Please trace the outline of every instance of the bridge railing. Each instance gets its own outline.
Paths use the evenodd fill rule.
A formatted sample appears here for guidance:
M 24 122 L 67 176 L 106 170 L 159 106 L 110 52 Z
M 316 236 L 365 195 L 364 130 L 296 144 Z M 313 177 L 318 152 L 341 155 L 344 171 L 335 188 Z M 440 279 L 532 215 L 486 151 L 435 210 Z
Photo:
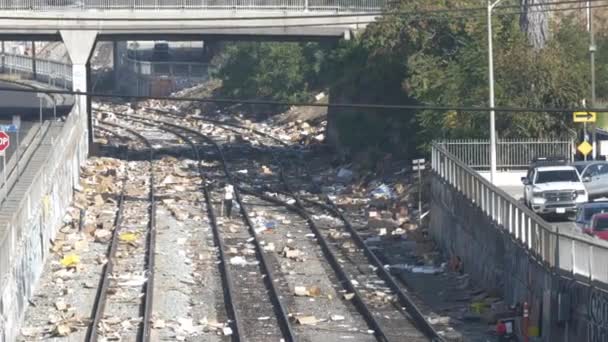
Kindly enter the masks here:
M 444 186 L 448 186 L 459 192 L 472 203 L 489 216 L 498 228 L 506 231 L 524 248 L 547 267 L 574 277 L 604 284 L 608 284 L 608 243 L 597 239 L 573 233 L 560 232 L 558 228 L 547 222 L 534 213 L 523 204 L 492 184 L 473 169 L 447 150 L 444 144 L 437 143 L 432 146 L 432 168 L 436 176 L 443 181 Z
M 378 11 L 385 7 L 385 0 L 0 0 L 0 10 L 58 11 L 105 10 L 135 9 L 148 10 L 175 9 L 233 10 L 237 11 L 260 10 L 319 11 L 338 11 L 342 12 L 355 11 Z
M 533 158 L 543 156 L 560 156 L 572 161 L 574 154 L 574 141 L 567 139 L 557 141 L 551 140 L 524 140 L 498 140 L 496 145 L 497 165 L 497 169 L 526 169 L 529 165 Z M 437 143 L 443 145 L 446 150 L 470 167 L 477 170 L 490 170 L 490 144 L 488 140 L 484 140 L 464 139 L 465 140 L 454 140 L 438 141 Z
M 50 83 L 60 82 L 63 87 L 68 87 L 72 81 L 72 68 L 69 64 L 51 60 L 36 58 L 36 73 L 39 78 L 41 76 Z M 6 54 L 0 56 L 4 70 L 10 74 L 17 73 L 22 73 L 33 74 L 33 58 L 29 56 L 10 54 L 4 53 Z

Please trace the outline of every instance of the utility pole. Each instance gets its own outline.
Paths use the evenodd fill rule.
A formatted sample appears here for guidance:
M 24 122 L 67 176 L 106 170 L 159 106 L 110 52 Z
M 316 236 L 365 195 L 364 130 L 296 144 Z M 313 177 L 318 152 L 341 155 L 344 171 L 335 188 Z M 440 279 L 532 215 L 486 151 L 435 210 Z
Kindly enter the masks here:
M 595 56 L 596 48 L 594 36 L 593 19 L 593 15 L 589 0 L 587 3 L 588 25 L 589 32 L 590 36 L 590 43 L 589 50 L 590 54 L 591 82 L 591 108 L 595 108 L 596 106 L 595 67 Z M 595 160 L 597 157 L 597 146 L 598 148 L 596 130 L 597 132 L 597 124 L 594 122 L 592 125 L 592 158 Z
M 492 4 L 492 0 L 487 0 L 487 22 L 488 44 L 488 70 L 489 92 L 490 122 L 490 182 L 493 184 L 496 178 L 497 167 L 496 144 L 495 114 L 494 105 L 495 107 L 494 90 L 494 76 L 493 53 L 493 48 L 492 21 L 491 17 L 493 8 L 503 0 L 497 0 Z

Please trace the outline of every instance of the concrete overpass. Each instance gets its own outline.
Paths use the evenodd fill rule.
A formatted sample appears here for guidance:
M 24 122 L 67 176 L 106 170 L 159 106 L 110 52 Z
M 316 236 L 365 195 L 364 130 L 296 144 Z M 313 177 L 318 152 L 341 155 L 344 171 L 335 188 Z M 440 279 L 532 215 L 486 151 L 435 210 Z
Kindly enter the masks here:
M 330 39 L 349 38 L 351 30 L 363 28 L 378 17 L 385 4 L 384 0 L 202 0 L 109 0 L 105 1 L 43 0 L 0 0 L 0 40 L 63 40 L 72 63 L 72 89 L 78 91 L 89 91 L 89 60 L 96 42 L 100 40 L 143 40 L 152 39 L 205 41 L 219 37 L 225 39 L 250 39 L 254 37 L 283 40 L 296 39 Z M 88 133 L 87 124 L 90 104 L 86 96 L 80 96 L 76 101 L 84 129 Z

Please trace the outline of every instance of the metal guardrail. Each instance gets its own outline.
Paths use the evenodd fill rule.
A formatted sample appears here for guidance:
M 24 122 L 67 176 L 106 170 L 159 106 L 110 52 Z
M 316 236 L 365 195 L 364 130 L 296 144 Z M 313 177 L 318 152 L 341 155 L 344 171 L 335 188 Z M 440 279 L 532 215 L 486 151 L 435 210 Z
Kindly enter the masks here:
M 574 152 L 574 140 L 568 140 L 551 141 L 547 140 L 531 140 L 498 140 L 496 145 L 497 165 L 497 169 L 526 169 L 529 165 L 533 158 L 541 156 L 559 156 L 573 160 Z M 447 140 L 436 142 L 445 148 L 450 153 L 470 167 L 479 170 L 490 170 L 490 142 L 487 140 Z
M 54 85 L 59 81 L 64 88 L 70 87 L 72 80 L 72 68 L 70 64 L 60 62 L 51 60 L 36 58 L 36 72 L 37 76 L 41 76 L 47 79 L 48 83 Z M 33 73 L 33 57 L 27 56 L 4 53 L 2 56 L 0 53 L 0 57 L 5 73 L 7 70 L 9 74 L 20 73 Z
M 184 62 L 161 62 L 143 61 L 127 58 L 126 61 L 126 65 L 129 70 L 137 74 L 145 76 L 161 76 L 176 77 L 199 78 L 203 79 L 208 77 L 209 73 L 208 70 L 208 63 Z
M 472 203 L 490 217 L 497 226 L 510 234 L 518 243 L 546 266 L 562 273 L 593 282 L 608 284 L 608 243 L 590 237 L 566 234 L 548 223 L 530 210 L 523 204 L 492 184 L 446 149 L 444 143 L 435 143 L 432 147 L 432 168 L 435 174 L 444 181 L 444 186 L 449 186 L 458 191 Z
M 49 11 L 74 11 L 97 10 L 152 10 L 175 9 L 179 10 L 186 9 L 225 10 L 243 11 L 258 10 L 286 10 L 303 12 L 308 11 L 316 12 L 325 11 L 347 12 L 362 11 L 378 11 L 385 7 L 386 2 L 382 0 L 0 0 L 0 10 Z
M 207 63 L 186 62 L 163 62 L 141 61 L 130 59 L 126 59 L 127 68 L 138 75 L 151 76 L 186 77 L 190 79 L 204 79 L 208 77 L 209 73 Z M 51 60 L 36 58 L 36 72 L 38 76 L 43 76 L 50 84 L 54 84 L 59 80 L 64 87 L 70 86 L 72 80 L 72 68 L 70 64 L 60 62 Z M 9 74 L 18 73 L 33 73 L 33 57 L 27 56 L 10 54 L 4 53 L 3 64 L 4 68 Z
M 51 123 L 50 121 L 46 121 L 41 125 L 36 123 L 30 130 L 24 139 L 20 143 L 21 146 L 18 146 L 20 153 L 13 153 L 6 164 L 6 170 L 2 169 L 2 174 L 0 180 L 0 204 L 3 204 L 8 197 L 11 190 L 19 180 L 33 154 L 38 148 L 44 136 L 47 132 Z M 6 172 L 6 185 L 4 182 L 4 172 Z

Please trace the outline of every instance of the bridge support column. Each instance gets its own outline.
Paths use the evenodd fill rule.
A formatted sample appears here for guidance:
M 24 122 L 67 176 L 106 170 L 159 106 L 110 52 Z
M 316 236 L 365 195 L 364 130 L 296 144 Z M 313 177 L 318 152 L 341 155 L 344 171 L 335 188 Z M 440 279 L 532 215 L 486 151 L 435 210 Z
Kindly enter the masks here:
M 31 44 L 32 65 L 32 69 L 33 79 L 36 80 L 37 80 L 37 76 L 36 57 L 36 46 L 35 41 L 32 41 Z
M 119 76 L 120 60 L 119 62 L 120 57 L 118 49 L 118 44 L 117 40 L 112 42 L 113 46 L 113 80 L 114 84 L 113 88 L 115 92 L 117 92 L 119 88 Z
M 60 32 L 62 38 L 72 62 L 72 87 L 74 91 L 86 92 L 89 91 L 89 60 L 95 45 L 97 35 L 97 31 L 78 31 L 66 30 Z M 79 123 L 81 121 L 83 130 L 88 136 L 88 151 L 92 147 L 93 137 L 92 117 L 90 111 L 90 97 L 83 95 L 75 96 L 75 104 L 79 118 Z

